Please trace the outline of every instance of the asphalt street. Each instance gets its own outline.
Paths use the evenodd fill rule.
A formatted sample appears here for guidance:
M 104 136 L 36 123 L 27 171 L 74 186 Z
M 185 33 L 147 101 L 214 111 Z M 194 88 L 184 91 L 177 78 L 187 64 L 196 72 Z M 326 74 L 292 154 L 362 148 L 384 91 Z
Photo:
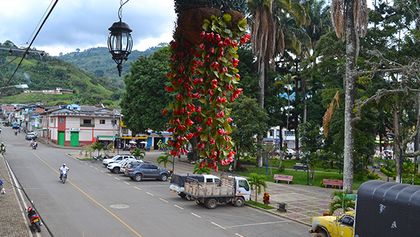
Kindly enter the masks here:
M 70 236 L 134 236 L 143 237 L 181 236 L 222 237 L 226 236 L 249 237 L 301 237 L 310 236 L 307 231 L 308 227 L 280 217 L 247 207 L 237 208 L 230 205 L 222 206 L 212 210 L 197 205 L 192 201 L 187 201 L 170 192 L 168 182 L 154 181 L 135 182 L 126 177 L 116 174 L 112 174 L 97 161 L 82 161 L 72 158 L 68 154 L 70 150 L 54 148 L 40 143 L 37 150 L 32 150 L 23 133 L 14 136 L 11 128 L 3 128 L 1 136 L 7 147 L 6 158 L 22 186 L 36 206 L 47 225 L 55 236 L 61 237 Z M 67 184 L 60 183 L 58 169 L 64 162 L 70 169 Z M 47 232 L 43 231 L 42 236 L 48 236 Z

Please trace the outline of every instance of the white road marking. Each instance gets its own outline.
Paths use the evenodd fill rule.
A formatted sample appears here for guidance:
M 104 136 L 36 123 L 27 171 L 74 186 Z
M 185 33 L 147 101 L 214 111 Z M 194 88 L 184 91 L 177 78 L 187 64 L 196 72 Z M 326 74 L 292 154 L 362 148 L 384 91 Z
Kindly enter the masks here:
M 101 170 L 103 171 L 100 172 L 105 173 L 106 171 Z
M 89 166 L 89 167 L 94 168 L 94 166 L 90 165 Z
M 185 209 L 175 204 L 174 206 L 180 209 Z
M 114 177 L 114 179 L 119 180 L 121 180 L 117 177 Z
M 244 236 L 237 233 L 234 234 L 239 237 L 244 237 Z
M 151 196 L 153 196 L 155 195 L 149 192 L 147 192 L 145 193 Z
M 212 224 L 220 228 L 225 230 L 226 228 L 214 222 L 211 222 Z
M 202 217 L 196 214 L 191 212 L 191 214 L 199 218 L 200 218 Z
M 285 221 L 281 221 L 269 222 L 253 223 L 247 224 L 237 225 L 225 227 L 226 228 L 244 227 L 249 226 L 263 225 L 274 224 L 282 223 L 291 222 L 286 220 Z
M 135 189 L 142 190 L 142 189 L 138 187 L 134 187 Z
M 125 184 L 129 185 L 131 184 L 126 181 L 124 181 Z
M 160 200 L 164 202 L 168 203 L 170 202 L 162 198 L 159 198 Z
M 94 169 L 98 170 L 97 166 L 96 168 L 95 166 Z

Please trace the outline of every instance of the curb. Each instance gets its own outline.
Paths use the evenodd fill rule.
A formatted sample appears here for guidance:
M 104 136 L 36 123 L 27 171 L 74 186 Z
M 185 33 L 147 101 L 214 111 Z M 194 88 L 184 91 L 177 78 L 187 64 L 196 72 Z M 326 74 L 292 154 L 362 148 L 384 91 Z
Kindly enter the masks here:
M 257 209 L 264 212 L 277 216 L 287 219 L 291 221 L 296 222 L 303 225 L 310 227 L 311 227 L 311 225 L 302 221 L 295 219 L 282 215 L 279 213 L 275 212 L 265 209 L 252 205 L 245 203 L 245 205 L 252 208 Z M 274 209 L 270 209 L 272 210 L 276 210 L 275 207 Z

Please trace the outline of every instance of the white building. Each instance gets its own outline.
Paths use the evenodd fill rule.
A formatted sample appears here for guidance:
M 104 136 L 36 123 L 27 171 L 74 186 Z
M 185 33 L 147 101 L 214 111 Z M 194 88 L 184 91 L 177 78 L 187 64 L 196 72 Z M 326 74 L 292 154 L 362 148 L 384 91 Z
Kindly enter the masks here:
M 275 147 L 279 147 L 281 139 L 284 139 L 282 141 L 282 145 L 287 144 L 287 148 L 295 149 L 295 131 L 284 128 L 280 131 L 280 125 L 275 127 L 272 127 L 268 130 L 265 139 L 264 137 L 264 141 L 268 142 L 272 142 L 277 145 Z M 280 137 L 280 133 L 281 131 L 281 138 Z
M 43 117 L 42 121 L 43 131 L 42 136 L 46 138 L 49 141 L 64 146 L 71 146 L 75 147 L 90 144 L 98 140 L 107 141 L 114 141 L 119 134 L 120 114 L 110 109 L 91 106 L 82 106 L 73 105 L 61 108 L 50 110 L 41 114 Z

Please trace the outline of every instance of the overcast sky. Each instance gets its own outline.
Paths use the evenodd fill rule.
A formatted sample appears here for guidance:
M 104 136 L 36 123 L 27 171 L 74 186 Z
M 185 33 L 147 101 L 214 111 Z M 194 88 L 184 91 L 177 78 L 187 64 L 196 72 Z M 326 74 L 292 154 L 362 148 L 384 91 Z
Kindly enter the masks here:
M 118 18 L 119 0 L 59 0 L 55 8 L 32 46 L 45 51 L 52 55 L 57 55 L 61 52 L 65 53 L 74 51 L 77 47 L 82 50 L 93 47 L 106 46 L 106 41 L 109 33 L 108 29 Z M 130 0 L 123 8 L 123 21 L 127 23 L 133 31 L 134 49 L 143 50 L 162 42 L 169 42 L 172 38 L 172 34 L 176 17 L 173 7 L 173 0 Z M 31 37 L 46 11 L 52 0 L 1 0 L 0 7 L 0 42 L 10 40 L 18 46 L 28 46 Z

